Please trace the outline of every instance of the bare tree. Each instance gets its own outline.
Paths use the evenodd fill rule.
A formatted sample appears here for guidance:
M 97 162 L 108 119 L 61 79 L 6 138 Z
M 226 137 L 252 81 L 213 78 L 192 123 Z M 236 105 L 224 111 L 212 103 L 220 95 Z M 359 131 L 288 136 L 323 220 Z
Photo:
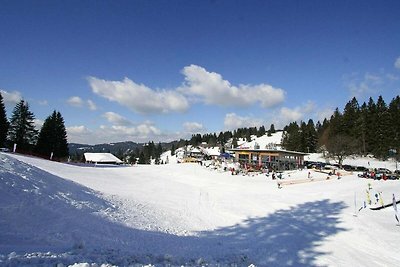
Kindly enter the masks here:
M 347 135 L 345 135 L 339 134 L 329 139 L 326 145 L 326 150 L 327 148 L 328 153 L 327 157 L 334 159 L 340 166 L 341 168 L 345 158 L 357 152 L 357 143 L 354 139 Z

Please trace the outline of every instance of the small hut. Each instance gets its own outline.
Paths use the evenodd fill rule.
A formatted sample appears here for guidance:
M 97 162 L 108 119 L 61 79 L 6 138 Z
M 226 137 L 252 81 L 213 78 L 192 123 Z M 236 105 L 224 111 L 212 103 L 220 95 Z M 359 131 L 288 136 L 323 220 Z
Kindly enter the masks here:
M 112 154 L 110 153 L 84 153 L 84 155 L 86 163 L 98 164 L 102 164 L 117 165 L 124 163 L 118 158 Z

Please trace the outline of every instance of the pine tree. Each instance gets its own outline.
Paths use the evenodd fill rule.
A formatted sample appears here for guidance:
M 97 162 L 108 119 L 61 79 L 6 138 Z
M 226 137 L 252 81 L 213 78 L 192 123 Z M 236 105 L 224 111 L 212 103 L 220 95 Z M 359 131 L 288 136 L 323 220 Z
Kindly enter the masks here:
M 26 152 L 31 150 L 36 142 L 37 132 L 35 128 L 34 123 L 35 118 L 33 113 L 29 109 L 29 105 L 22 99 L 15 107 L 11 118 L 8 137 L 11 142 L 16 144 L 18 149 Z
M 140 151 L 138 163 L 141 164 L 147 164 L 146 159 L 144 152 L 143 150 L 141 153 Z
M 300 128 L 297 123 L 298 122 L 293 122 L 286 126 L 285 125 L 282 143 L 282 145 L 285 149 L 295 151 L 299 151 L 301 148 L 301 139 Z
M 333 115 L 331 116 L 330 123 L 330 129 L 329 131 L 330 137 L 333 137 L 340 134 L 343 134 L 344 129 L 343 126 L 343 116 L 340 112 L 338 108 L 336 108 Z
M 390 146 L 389 135 L 390 137 L 390 115 L 388 111 L 387 106 L 381 95 L 379 97 L 376 104 L 377 116 L 375 132 L 376 132 L 376 136 L 379 140 L 375 147 L 373 152 L 376 157 L 381 158 L 387 158 Z
M 359 134 L 358 127 L 359 126 L 355 123 L 359 121 L 359 105 L 357 100 L 354 96 L 353 99 L 346 104 L 344 110 L 342 118 L 342 122 L 343 132 L 347 135 L 353 138 L 356 138 Z
M 7 119 L 6 112 L 2 96 L 0 92 L 0 147 L 4 147 L 6 142 L 7 134 L 9 126 L 9 123 Z
M 311 153 L 315 153 L 317 149 L 318 139 L 317 134 L 314 123 L 312 119 L 310 119 L 307 124 L 306 127 L 305 137 L 306 143 L 306 150 L 303 152 Z
M 276 133 L 275 127 L 274 124 L 271 124 L 269 131 L 269 133 L 274 134 L 272 133 Z
M 265 135 L 266 131 L 264 126 L 260 126 L 260 128 L 259 128 L 257 136 L 260 137 L 264 135 Z
M 370 97 L 368 102 L 367 104 L 367 108 L 365 114 L 366 122 L 365 120 L 366 126 L 366 137 L 365 135 L 367 151 L 368 153 L 372 153 L 375 149 L 376 145 L 379 141 L 375 133 L 375 127 L 377 120 L 377 112 L 376 105 L 373 99 Z
M 67 136 L 63 118 L 60 112 L 53 111 L 52 115 L 46 118 L 42 127 L 40 131 L 37 143 L 35 148 L 35 152 L 41 155 L 48 157 L 53 153 L 54 158 L 66 158 L 68 155 L 68 147 Z
M 175 155 L 175 146 L 176 145 L 172 144 L 171 151 L 171 156 Z
M 388 111 L 390 115 L 390 119 L 391 123 L 390 128 L 390 136 L 389 140 L 391 140 L 391 141 L 390 145 L 392 149 L 395 149 L 399 154 L 400 152 L 400 101 L 400 96 L 398 96 L 393 99 L 389 105 Z
M 238 141 L 236 137 L 233 137 L 232 144 L 233 148 L 236 148 L 238 145 Z
M 368 113 L 367 104 L 364 102 L 360 108 L 360 113 L 359 120 L 357 123 L 357 124 L 359 127 L 360 135 L 361 151 L 363 155 L 366 155 L 368 150 L 367 141 L 367 119 Z

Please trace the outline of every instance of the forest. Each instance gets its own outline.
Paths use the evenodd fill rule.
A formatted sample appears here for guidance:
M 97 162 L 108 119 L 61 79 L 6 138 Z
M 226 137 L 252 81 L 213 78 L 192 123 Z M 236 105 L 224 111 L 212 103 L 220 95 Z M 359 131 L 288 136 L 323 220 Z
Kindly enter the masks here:
M 307 121 L 292 122 L 283 128 L 284 133 L 282 142 L 282 146 L 288 150 L 310 153 L 321 152 L 327 152 L 334 156 L 359 155 L 365 155 L 369 154 L 381 159 L 385 159 L 389 157 L 397 157 L 400 146 L 399 134 L 400 130 L 400 97 L 397 96 L 387 105 L 382 96 L 380 95 L 376 101 L 370 97 L 368 102 L 365 102 L 360 105 L 355 96 L 344 106 L 343 111 L 336 108 L 331 117 L 315 123 L 311 118 Z M 271 134 L 277 131 L 272 123 L 268 131 L 264 126 L 258 127 L 241 128 L 233 131 L 220 132 L 218 136 L 215 133 L 202 135 L 198 134 L 193 135 L 186 143 L 196 146 L 203 142 L 213 145 L 220 145 L 223 147 L 237 147 L 237 139 L 241 138 L 250 141 L 252 135 L 261 136 L 266 133 Z

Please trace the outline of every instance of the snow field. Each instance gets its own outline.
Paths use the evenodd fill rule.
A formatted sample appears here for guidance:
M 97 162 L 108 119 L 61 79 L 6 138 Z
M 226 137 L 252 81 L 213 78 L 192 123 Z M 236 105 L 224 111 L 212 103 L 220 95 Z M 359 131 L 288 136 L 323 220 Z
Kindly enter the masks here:
M 368 209 L 358 210 L 365 198 L 369 182 L 373 192 L 382 192 L 385 202 L 390 201 L 393 192 L 400 200 L 400 181 L 377 181 L 358 178 L 355 174 L 346 175 L 339 180 L 334 177 L 326 181 L 326 173 L 310 172 L 314 181 L 284 186 L 278 190 L 277 181 L 263 175 L 248 176 L 232 175 L 228 172 L 220 173 L 195 164 L 179 164 L 153 165 L 113 168 L 97 168 L 81 167 L 11 154 L 0 154 L 1 195 L 0 244 L 0 265 L 21 266 L 85 264 L 89 266 L 107 264 L 120 266 L 165 265 L 211 266 L 235 264 L 239 266 L 338 266 L 395 266 L 400 260 L 400 248 L 396 245 L 400 239 L 400 228 L 395 225 L 393 207 L 375 211 Z M 308 180 L 308 170 L 283 173 L 285 180 Z M 357 206 L 353 206 L 355 194 Z

